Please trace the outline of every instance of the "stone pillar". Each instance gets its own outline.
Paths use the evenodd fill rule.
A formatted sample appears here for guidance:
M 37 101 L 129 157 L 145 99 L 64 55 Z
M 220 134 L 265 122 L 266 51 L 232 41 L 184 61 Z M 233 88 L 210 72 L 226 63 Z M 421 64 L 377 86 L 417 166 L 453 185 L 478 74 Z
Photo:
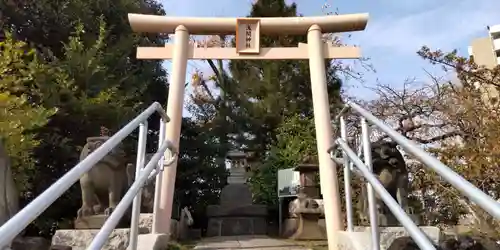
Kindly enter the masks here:
M 189 48 L 189 32 L 185 26 L 179 25 L 175 30 L 175 34 L 174 53 L 172 61 L 172 69 L 170 75 L 168 101 L 166 109 L 167 116 L 172 120 L 166 124 L 165 139 L 169 139 L 178 150 L 179 146 L 181 128 L 185 86 L 185 79 Z M 155 210 L 153 224 L 153 233 L 170 235 L 170 228 L 176 175 L 177 163 L 176 159 L 172 164 L 164 169 L 163 173 L 160 173 L 163 177 L 158 177 L 161 181 L 158 191 L 161 191 L 159 197 L 158 208 Z M 171 158 L 170 151 L 166 150 L 164 160 L 166 161 Z
M 337 176 L 337 167 L 334 161 L 331 160 L 328 150 L 334 143 L 332 128 L 329 102 L 326 81 L 325 63 L 324 50 L 325 46 L 322 40 L 322 29 L 317 25 L 313 25 L 309 28 L 307 37 L 311 86 L 316 134 L 319 169 L 321 184 L 321 192 L 323 195 L 329 250 L 335 250 L 337 245 L 336 241 L 337 231 L 344 230 L 341 214 L 341 207 Z

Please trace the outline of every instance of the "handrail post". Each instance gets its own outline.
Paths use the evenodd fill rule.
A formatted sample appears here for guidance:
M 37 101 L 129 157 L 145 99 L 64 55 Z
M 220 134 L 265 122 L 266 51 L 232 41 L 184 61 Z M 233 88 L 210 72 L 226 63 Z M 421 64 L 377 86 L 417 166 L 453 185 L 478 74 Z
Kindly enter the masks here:
M 158 162 L 157 165 L 157 170 L 160 171 L 156 176 L 156 180 L 154 197 L 153 214 L 152 233 L 154 234 L 158 234 L 159 232 L 159 222 L 156 215 L 159 211 L 160 206 L 161 190 L 161 185 L 163 177 L 163 173 L 159 173 L 164 169 L 163 163 L 164 157 L 163 155 Z M 158 149 L 160 149 L 165 138 L 166 122 L 168 122 L 163 119 L 160 120 L 160 121 L 158 141 Z
M 374 191 L 371 184 L 367 181 L 366 185 L 368 197 L 369 212 L 371 229 L 372 243 L 372 250 L 380 250 L 380 243 L 378 225 L 378 214 L 376 201 Z M 364 162 L 370 172 L 373 172 L 372 161 L 371 149 L 370 136 L 370 132 L 368 124 L 365 118 L 363 117 L 361 118 L 362 136 Z
M 97 250 L 101 249 L 109 239 L 109 237 L 118 224 L 120 220 L 127 211 L 130 206 L 144 184 L 149 178 L 150 173 L 157 167 L 156 161 L 157 163 L 161 157 L 161 156 L 166 150 L 170 150 L 175 151 L 176 149 L 170 141 L 165 142 L 167 143 L 162 144 L 162 148 L 155 153 L 152 157 L 150 161 L 145 165 L 138 178 L 133 183 L 106 221 L 92 241 L 90 245 L 87 248 L 87 250 Z
M 133 201 L 132 214 L 131 222 L 129 250 L 137 250 L 138 238 L 139 225 L 140 209 L 141 204 L 142 188 L 140 188 Z M 145 160 L 146 147 L 147 137 L 147 132 L 148 128 L 147 121 L 145 121 L 139 125 L 139 131 L 137 152 L 136 165 L 135 177 L 134 181 L 138 179 L 144 166 Z
M 354 152 L 349 147 L 345 141 L 340 138 L 335 141 L 347 154 L 350 159 L 354 164 L 360 172 L 361 175 L 365 177 L 366 181 L 372 185 L 373 190 L 377 192 L 381 199 L 382 199 L 393 214 L 407 231 L 409 235 L 413 238 L 415 242 L 421 249 L 428 250 L 436 250 L 436 249 L 429 239 L 422 231 L 411 219 L 391 195 L 380 182 L 372 173 L 368 168 Z
M 347 231 L 353 232 L 353 214 L 352 201 L 351 180 L 350 161 L 345 151 L 342 149 L 343 155 L 344 165 L 344 187 L 346 203 L 347 230 Z M 341 136 L 344 141 L 347 141 L 347 131 L 345 119 L 343 115 L 340 118 L 340 122 Z

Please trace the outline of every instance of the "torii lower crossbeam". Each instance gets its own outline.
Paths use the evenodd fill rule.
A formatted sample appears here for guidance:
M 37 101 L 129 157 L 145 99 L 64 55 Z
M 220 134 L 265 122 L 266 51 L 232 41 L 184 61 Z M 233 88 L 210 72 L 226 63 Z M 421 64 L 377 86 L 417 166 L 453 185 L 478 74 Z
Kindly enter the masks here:
M 299 43 L 298 47 L 287 47 L 265 48 L 261 48 L 259 54 L 243 54 L 237 53 L 236 48 L 219 48 L 209 47 L 211 48 L 198 47 L 194 44 L 188 48 L 188 59 L 212 59 L 235 60 L 290 60 L 309 59 L 308 44 L 303 43 Z M 343 46 L 345 47 L 335 47 L 325 44 L 323 57 L 331 59 L 357 59 L 361 57 L 361 52 L 359 47 Z M 137 47 L 137 58 L 144 59 L 172 59 L 174 54 L 174 45 L 167 45 L 163 47 Z

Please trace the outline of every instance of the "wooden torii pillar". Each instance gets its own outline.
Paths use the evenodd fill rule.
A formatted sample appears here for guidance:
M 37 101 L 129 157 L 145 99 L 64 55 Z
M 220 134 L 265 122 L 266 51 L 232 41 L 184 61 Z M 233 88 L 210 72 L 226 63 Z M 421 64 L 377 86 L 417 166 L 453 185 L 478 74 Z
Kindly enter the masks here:
M 167 124 L 165 136 L 178 147 L 181 128 L 182 114 L 184 98 L 184 83 L 186 74 L 187 60 L 192 59 L 258 60 L 309 59 L 310 72 L 318 155 L 321 189 L 323 196 L 329 249 L 336 249 L 335 232 L 344 229 L 342 220 L 337 175 L 337 165 L 331 160 L 327 151 L 330 146 L 334 145 L 326 81 L 325 58 L 336 59 L 355 59 L 361 56 L 360 49 L 356 47 L 335 47 L 325 44 L 322 40 L 322 33 L 334 33 L 365 30 L 368 19 L 368 13 L 361 14 L 337 15 L 311 17 L 236 18 L 207 18 L 175 17 L 135 14 L 128 14 L 129 21 L 133 31 L 155 33 L 174 33 L 174 44 L 160 47 L 137 47 L 137 59 L 172 59 L 172 69 L 170 75 L 167 114 L 172 120 Z M 153 229 L 153 233 L 169 234 L 177 162 L 166 168 L 163 174 L 157 175 Z M 203 48 L 189 42 L 189 35 L 232 35 L 236 34 L 236 48 Z M 301 43 L 296 47 L 286 47 L 260 48 L 260 34 L 273 35 L 279 34 L 288 35 L 302 35 L 307 34 L 307 44 Z

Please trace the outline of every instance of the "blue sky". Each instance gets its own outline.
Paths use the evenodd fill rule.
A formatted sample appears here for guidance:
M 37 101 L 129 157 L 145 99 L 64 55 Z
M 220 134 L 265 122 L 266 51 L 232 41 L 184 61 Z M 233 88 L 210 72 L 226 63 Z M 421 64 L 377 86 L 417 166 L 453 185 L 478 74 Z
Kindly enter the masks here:
M 364 56 L 369 58 L 377 73 L 366 72 L 363 85 L 356 81 L 349 81 L 347 90 L 349 95 L 355 95 L 359 98 L 371 99 L 372 94 L 362 86 L 373 86 L 377 81 L 397 87 L 401 85 L 405 78 L 411 78 L 415 77 L 420 80 L 425 80 L 425 70 L 436 71 L 432 66 L 418 57 L 415 52 L 423 45 L 427 45 L 435 49 L 449 50 L 458 49 L 460 54 L 466 54 L 468 45 L 472 39 L 487 35 L 486 25 L 500 24 L 500 1 L 496 0 L 356 0 L 352 1 L 342 0 L 331 1 L 319 0 L 294 0 L 298 5 L 299 12 L 305 16 L 324 15 L 321 6 L 327 3 L 338 9 L 341 14 L 369 12 L 370 17 L 366 31 L 354 32 L 349 39 L 343 40 L 347 43 L 361 46 Z M 168 15 L 173 16 L 194 16 L 215 17 L 246 16 L 250 11 L 251 0 L 161 0 Z M 208 70 L 202 61 L 193 61 L 189 63 L 188 75 L 196 69 Z M 166 67 L 170 69 L 170 63 L 166 62 Z

